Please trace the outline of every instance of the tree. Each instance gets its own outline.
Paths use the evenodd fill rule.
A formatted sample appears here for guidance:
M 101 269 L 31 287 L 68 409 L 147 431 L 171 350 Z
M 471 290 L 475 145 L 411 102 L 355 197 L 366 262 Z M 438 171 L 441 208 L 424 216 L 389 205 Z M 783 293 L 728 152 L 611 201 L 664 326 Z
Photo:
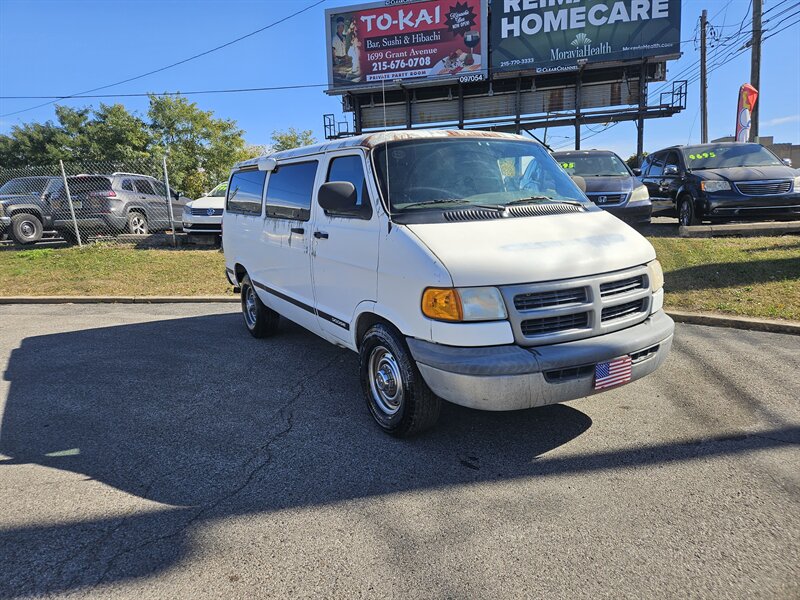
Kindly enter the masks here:
M 297 131 L 294 127 L 290 127 L 288 130 L 284 131 L 277 130 L 272 132 L 272 150 L 276 152 L 314 144 L 316 140 L 311 130 L 307 130 Z
M 164 147 L 168 148 L 167 161 L 171 184 L 192 198 L 199 196 L 227 177 L 233 164 L 250 156 L 241 131 L 234 120 L 215 119 L 212 112 L 200 110 L 196 104 L 183 97 L 151 96 L 148 114 L 155 144 L 154 153 L 162 156 Z
M 641 165 L 638 164 L 638 157 L 635 153 L 626 160 L 626 164 L 631 168 L 637 168 Z M 648 156 L 648 152 L 643 152 L 643 159 Z

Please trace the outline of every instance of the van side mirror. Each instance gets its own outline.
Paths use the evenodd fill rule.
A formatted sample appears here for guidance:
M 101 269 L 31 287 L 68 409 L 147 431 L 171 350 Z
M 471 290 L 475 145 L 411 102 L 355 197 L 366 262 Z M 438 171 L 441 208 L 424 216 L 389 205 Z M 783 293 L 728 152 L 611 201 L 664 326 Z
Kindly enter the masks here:
M 327 182 L 320 187 L 318 194 L 318 202 L 328 215 L 344 215 L 349 216 L 360 214 L 361 210 L 360 206 L 357 204 L 358 198 L 356 190 L 354 186 L 351 182 L 337 181 L 339 182 Z
M 791 158 L 783 158 L 782 160 L 785 165 L 790 167 L 792 166 L 792 162 Z
M 578 186 L 581 191 L 585 193 L 586 191 L 586 182 L 584 178 L 580 176 L 576 175 L 572 175 L 571 178 L 576 185 Z
M 641 176 L 642 172 L 640 168 L 633 168 L 632 171 L 635 176 Z

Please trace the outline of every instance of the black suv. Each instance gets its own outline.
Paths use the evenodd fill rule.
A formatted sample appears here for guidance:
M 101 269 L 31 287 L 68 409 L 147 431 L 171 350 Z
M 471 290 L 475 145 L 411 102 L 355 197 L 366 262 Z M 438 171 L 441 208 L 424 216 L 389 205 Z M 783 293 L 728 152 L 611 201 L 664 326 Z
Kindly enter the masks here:
M 166 186 L 154 177 L 131 173 L 114 173 L 110 175 L 75 175 L 67 178 L 78 228 L 100 234 L 130 233 L 141 234 L 170 228 L 170 215 L 166 200 Z M 0 187 L 0 237 L 8 232 L 14 240 L 21 244 L 33 243 L 41 239 L 45 231 L 54 231 L 69 238 L 74 235 L 72 217 L 62 178 L 51 176 L 14 178 Z M 179 226 L 183 209 L 189 199 L 171 190 L 173 226 Z
M 681 225 L 696 225 L 704 220 L 717 221 L 728 219 L 772 218 L 800 218 L 800 172 L 792 168 L 771 152 L 759 144 L 751 143 L 728 142 L 686 146 L 675 146 L 650 154 L 643 163 L 640 173 L 641 180 L 648 188 L 655 211 L 676 211 Z
M 572 151 L 554 152 L 552 155 L 571 176 L 581 176 L 585 182 L 585 193 L 592 202 L 621 219 L 633 223 L 650 223 L 652 207 L 647 188 L 641 183 L 623 160 L 612 151 L 592 150 L 584 151 L 576 150 Z

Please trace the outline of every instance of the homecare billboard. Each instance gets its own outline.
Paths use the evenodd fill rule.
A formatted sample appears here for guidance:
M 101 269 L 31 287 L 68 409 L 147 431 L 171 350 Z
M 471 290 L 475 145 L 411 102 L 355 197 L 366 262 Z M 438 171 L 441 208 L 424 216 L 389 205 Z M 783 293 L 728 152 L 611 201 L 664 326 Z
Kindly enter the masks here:
M 674 56 L 680 54 L 680 18 L 681 0 L 493 0 L 491 18 L 492 67 L 494 73 L 527 71 L 537 73 L 546 73 L 578 71 L 580 64 L 637 60 L 644 57 L 661 56 Z
M 383 81 L 392 82 L 397 79 L 430 80 L 440 81 L 453 80 L 473 81 L 486 79 L 488 65 L 487 16 L 487 0 L 429 0 L 411 1 L 386 0 L 362 5 L 326 9 L 326 26 L 329 85 L 333 91 L 357 88 L 367 84 L 378 85 Z

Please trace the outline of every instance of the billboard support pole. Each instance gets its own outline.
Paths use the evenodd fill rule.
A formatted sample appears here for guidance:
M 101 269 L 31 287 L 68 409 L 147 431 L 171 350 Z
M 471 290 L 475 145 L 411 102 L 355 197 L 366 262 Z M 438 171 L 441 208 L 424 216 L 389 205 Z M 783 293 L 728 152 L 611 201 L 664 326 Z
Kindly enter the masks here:
M 464 103 L 463 84 L 459 81 L 458 88 L 458 121 L 459 119 L 458 128 L 460 129 L 464 129 Z
M 644 140 L 644 130 L 645 122 L 644 115 L 647 104 L 647 81 L 646 77 L 647 67 L 647 58 L 642 60 L 639 77 L 639 94 L 637 128 L 637 164 L 640 168 L 644 158 L 643 154 Z
M 521 129 L 521 76 L 518 76 L 516 83 L 515 108 L 516 117 L 515 118 L 515 133 L 520 135 Z
M 581 122 L 582 84 L 582 67 L 578 72 L 576 80 L 575 101 L 575 150 L 581 150 Z

